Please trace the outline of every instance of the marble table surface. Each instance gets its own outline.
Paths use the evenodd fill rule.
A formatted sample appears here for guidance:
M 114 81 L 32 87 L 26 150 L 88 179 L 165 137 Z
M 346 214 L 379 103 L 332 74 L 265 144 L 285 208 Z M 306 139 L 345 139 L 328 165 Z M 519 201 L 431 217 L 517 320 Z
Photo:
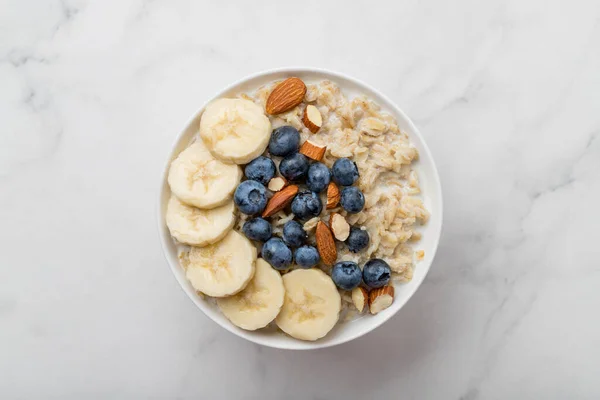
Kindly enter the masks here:
M 180 398 L 225 399 L 600 399 L 600 247 L 595 229 L 600 222 L 600 3 L 596 1 L 491 0 L 350 2 L 344 1 L 271 2 L 164 0 L 0 0 L 0 397 L 4 399 Z M 159 175 L 173 139 L 188 118 L 209 96 L 236 79 L 264 69 L 294 65 L 318 66 L 350 74 L 381 89 L 415 120 L 437 160 L 445 197 L 445 224 L 438 255 L 422 288 L 394 318 L 376 331 L 348 344 L 312 352 L 289 352 L 260 347 L 233 336 L 204 316 L 179 288 L 160 251 L 155 215 Z

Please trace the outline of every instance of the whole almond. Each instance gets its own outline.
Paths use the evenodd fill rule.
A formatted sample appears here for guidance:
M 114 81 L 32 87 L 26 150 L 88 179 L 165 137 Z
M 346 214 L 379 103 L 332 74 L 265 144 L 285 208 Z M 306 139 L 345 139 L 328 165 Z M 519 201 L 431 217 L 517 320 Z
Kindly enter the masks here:
M 316 228 L 316 242 L 317 248 L 322 259 L 324 264 L 331 266 L 336 262 L 337 258 L 337 251 L 334 239 L 332 233 L 328 227 L 321 221 L 319 221 Z
M 327 198 L 326 209 L 332 209 L 338 206 L 341 197 L 339 189 L 335 183 L 334 182 L 330 182 L 327 189 Z
M 263 218 L 271 216 L 285 208 L 289 204 L 290 204 L 298 192 L 299 188 L 295 185 L 291 185 L 284 188 L 280 191 L 275 193 L 269 201 L 266 206 L 262 214 Z
M 266 113 L 273 115 L 283 113 L 295 107 L 303 101 L 305 94 L 307 90 L 306 86 L 302 80 L 296 77 L 292 77 L 285 80 L 276 86 L 270 94 L 266 103 Z

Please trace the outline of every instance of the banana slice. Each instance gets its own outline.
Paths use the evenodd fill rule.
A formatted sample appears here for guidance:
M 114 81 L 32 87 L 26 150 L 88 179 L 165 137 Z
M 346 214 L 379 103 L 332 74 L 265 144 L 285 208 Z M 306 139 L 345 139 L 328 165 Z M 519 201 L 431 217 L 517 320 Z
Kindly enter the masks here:
M 196 290 L 213 297 L 221 297 L 233 295 L 244 289 L 255 273 L 255 263 L 257 255 L 257 250 L 249 240 L 234 230 L 230 230 L 228 234 L 219 242 L 202 248 L 192 247 L 189 253 L 186 268 L 186 276 Z
M 211 209 L 227 203 L 232 197 L 234 191 L 242 179 L 242 169 L 238 166 L 223 163 L 213 157 L 201 140 L 198 140 L 179 154 L 177 158 L 171 163 L 168 180 L 172 192 L 184 203 L 204 209 Z
M 234 296 L 217 299 L 217 303 L 221 311 L 232 323 L 241 328 L 248 330 L 254 330 L 262 328 L 266 326 L 277 316 L 284 302 L 284 288 L 282 279 L 280 273 L 272 268 L 265 260 L 259 258 L 256 262 L 256 271 L 253 278 L 244 290 Z
M 338 320 L 341 307 L 341 297 L 331 278 L 319 269 L 298 269 L 282 276 L 286 294 L 283 306 L 275 321 L 278 327 L 294 338 L 305 340 L 316 340 L 323 337 L 334 327 Z
M 231 230 L 235 222 L 234 203 L 232 200 L 222 206 L 208 210 L 199 209 L 182 203 L 176 196 L 172 195 L 168 203 L 166 215 L 166 223 L 173 237 L 182 243 L 201 247 L 219 241 Z
M 207 147 L 214 156 L 224 162 L 240 164 L 246 164 L 264 152 L 268 144 L 271 133 L 271 124 L 261 107 L 249 100 L 241 99 L 218 99 L 209 104 L 206 108 L 201 119 L 199 133 Z

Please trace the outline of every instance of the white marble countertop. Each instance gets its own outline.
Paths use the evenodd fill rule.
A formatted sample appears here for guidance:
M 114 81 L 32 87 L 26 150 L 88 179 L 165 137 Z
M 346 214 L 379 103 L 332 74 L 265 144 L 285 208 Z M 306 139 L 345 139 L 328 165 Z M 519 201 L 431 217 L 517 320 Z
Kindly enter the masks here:
M 0 9 L 0 398 L 65 398 L 342 399 L 600 399 L 600 249 L 595 230 L 600 214 L 600 1 L 490 0 L 366 2 L 333 1 L 285 2 L 197 2 L 185 0 L 7 0 Z M 320 351 L 292 353 L 259 347 L 229 334 L 206 318 L 179 289 L 161 253 L 154 214 L 160 173 L 172 141 L 189 116 L 218 89 L 250 73 L 286 65 L 308 65 L 337 70 L 371 83 L 395 100 L 419 125 L 438 163 L 445 196 L 445 225 L 438 256 L 423 286 L 401 312 L 377 331 L 348 344 Z

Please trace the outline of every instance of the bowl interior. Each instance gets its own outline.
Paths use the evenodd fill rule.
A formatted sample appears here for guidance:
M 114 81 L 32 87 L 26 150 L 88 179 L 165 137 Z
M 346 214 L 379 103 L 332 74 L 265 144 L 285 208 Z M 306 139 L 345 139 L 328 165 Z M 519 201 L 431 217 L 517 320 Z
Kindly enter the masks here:
M 165 224 L 165 211 L 170 192 L 166 177 L 170 163 L 189 143 L 191 139 L 197 132 L 204 106 L 200 108 L 177 138 L 165 167 L 160 188 L 160 201 L 158 209 L 159 231 L 164 252 L 172 271 L 180 285 L 190 298 L 206 315 L 226 329 L 239 336 L 256 343 L 276 348 L 295 349 L 311 349 L 331 346 L 352 340 L 376 328 L 392 316 L 410 299 L 425 277 L 433 260 L 441 233 L 442 217 L 442 199 L 441 188 L 437 171 L 429 150 L 416 128 L 406 115 L 385 96 L 369 86 L 350 77 L 328 71 L 313 69 L 292 68 L 268 71 L 242 79 L 227 88 L 212 99 L 237 95 L 238 93 L 252 91 L 265 84 L 292 76 L 296 76 L 309 83 L 327 79 L 337 83 L 348 99 L 363 93 L 396 118 L 401 129 L 408 134 L 413 145 L 418 149 L 420 156 L 414 165 L 419 177 L 424 204 L 431 213 L 431 217 L 428 223 L 419 229 L 423 238 L 413 246 L 425 251 L 425 258 L 416 264 L 412 281 L 408 283 L 395 286 L 395 300 L 389 308 L 376 315 L 369 315 L 350 322 L 339 323 L 326 337 L 315 342 L 306 342 L 289 337 L 282 333 L 273 331 L 247 331 L 234 326 L 224 317 L 213 303 L 198 296 L 192 286 L 186 279 L 183 269 L 179 265 L 176 247 Z

